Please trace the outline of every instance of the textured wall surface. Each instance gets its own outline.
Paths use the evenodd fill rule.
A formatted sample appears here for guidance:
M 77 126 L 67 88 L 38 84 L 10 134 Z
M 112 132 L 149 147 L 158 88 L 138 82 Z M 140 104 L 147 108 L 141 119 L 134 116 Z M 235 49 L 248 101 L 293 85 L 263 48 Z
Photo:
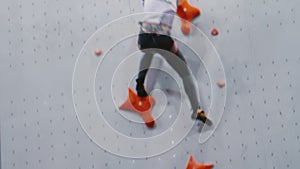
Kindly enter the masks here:
M 216 123 L 214 130 L 198 132 L 202 125 L 194 124 L 187 133 L 177 130 L 173 132 L 182 136 L 169 150 L 152 156 L 152 150 L 146 150 L 144 158 L 133 158 L 136 150 L 131 150 L 133 154 L 126 157 L 120 153 L 125 145 L 135 147 L 129 142 L 116 145 L 123 135 L 132 138 L 147 138 L 158 135 L 168 130 L 177 119 L 183 117 L 177 110 L 181 100 L 174 91 L 182 89 L 181 85 L 173 85 L 179 79 L 174 73 L 158 72 L 152 71 L 158 78 L 153 95 L 157 97 L 159 102 L 154 109 L 154 115 L 158 117 L 156 129 L 150 130 L 141 123 L 138 117 L 118 110 L 109 100 L 114 100 L 117 104 L 126 98 L 126 86 L 133 86 L 133 78 L 137 75 L 131 73 L 137 71 L 139 54 L 136 44 L 137 24 L 138 16 L 132 15 L 141 11 L 141 0 L 52 0 L 31 0 L 27 1 L 15 0 L 2 0 L 0 8 L 0 67 L 1 157 L 1 169 L 8 169 L 91 169 L 95 168 L 108 169 L 122 168 L 145 169 L 185 169 L 189 155 L 194 155 L 199 162 L 214 163 L 216 169 L 235 169 L 239 168 L 252 169 L 299 169 L 300 145 L 300 52 L 299 47 L 300 11 L 300 0 L 253 0 L 249 1 L 235 0 L 190 0 L 191 3 L 201 8 L 203 14 L 193 22 L 200 31 L 194 30 L 188 38 L 179 33 L 178 18 L 174 24 L 173 32 L 197 80 L 202 102 L 205 109 L 223 108 L 221 98 L 226 97 L 225 111 L 219 112 L 210 111 L 210 116 L 218 115 L 221 123 Z M 116 134 L 110 145 L 115 151 L 105 148 L 93 137 L 110 135 L 95 129 L 90 135 L 80 122 L 76 105 L 84 102 L 84 108 L 89 108 L 90 100 L 72 101 L 81 90 L 87 95 L 93 92 L 97 103 L 102 109 L 102 118 L 121 135 Z M 94 88 L 80 88 L 72 83 L 73 75 L 81 57 L 86 58 L 86 72 L 80 72 L 87 78 L 90 72 L 89 64 L 96 67 Z M 227 87 L 219 90 L 227 95 L 213 98 L 213 91 L 217 90 L 211 68 L 225 71 Z M 162 68 L 172 71 L 164 61 L 158 56 L 154 62 Z M 210 138 L 201 143 L 200 133 L 214 132 Z M 101 57 L 96 57 L 93 51 L 97 48 L 106 49 Z M 200 58 L 189 47 L 194 45 L 198 45 L 195 49 L 203 49 Z M 215 37 L 210 35 L 210 30 L 215 27 L 220 30 L 220 35 Z M 174 143 L 166 139 L 161 142 L 162 147 Z M 121 61 L 128 56 L 135 59 L 126 60 L 128 68 Z M 96 31 L 103 27 L 106 32 Z M 111 96 L 105 92 L 112 89 Z M 218 54 L 219 62 L 216 58 L 214 54 Z M 75 85 L 76 93 L 71 87 Z M 100 62 L 104 65 L 97 67 Z M 115 76 L 111 75 L 116 69 Z M 114 26 L 122 22 L 119 27 Z M 127 76 L 132 79 L 121 78 Z M 157 146 L 153 151 L 161 148 Z M 219 65 L 220 60 L 223 67 Z

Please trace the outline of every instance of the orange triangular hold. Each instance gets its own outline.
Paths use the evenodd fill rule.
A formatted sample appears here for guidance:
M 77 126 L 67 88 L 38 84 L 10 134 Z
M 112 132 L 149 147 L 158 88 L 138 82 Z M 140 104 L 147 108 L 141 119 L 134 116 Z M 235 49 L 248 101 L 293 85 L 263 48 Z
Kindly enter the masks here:
M 128 97 L 124 103 L 119 107 L 119 109 L 126 110 L 137 113 L 138 114 L 142 117 L 147 127 L 152 128 L 155 126 L 155 120 L 151 113 L 151 109 L 155 102 L 155 101 L 154 97 L 150 96 L 144 97 L 143 98 L 138 96 L 131 88 L 128 88 Z
M 189 159 L 189 161 L 187 165 L 186 169 L 211 169 L 215 166 L 212 164 L 205 164 L 199 163 L 195 160 L 193 156 L 191 155 Z
M 192 5 L 187 1 L 189 0 L 183 0 L 181 4 L 178 5 L 177 10 L 177 14 L 179 17 L 188 21 L 192 21 L 193 19 L 201 14 L 201 12 L 199 8 Z
M 183 0 L 181 4 L 178 5 L 176 13 L 180 17 L 182 22 L 181 26 L 181 30 L 183 34 L 188 35 L 190 33 L 191 29 L 191 27 L 190 22 L 194 19 L 201 14 L 201 12 L 199 8 L 191 5 L 192 4 L 189 4 L 188 0 Z

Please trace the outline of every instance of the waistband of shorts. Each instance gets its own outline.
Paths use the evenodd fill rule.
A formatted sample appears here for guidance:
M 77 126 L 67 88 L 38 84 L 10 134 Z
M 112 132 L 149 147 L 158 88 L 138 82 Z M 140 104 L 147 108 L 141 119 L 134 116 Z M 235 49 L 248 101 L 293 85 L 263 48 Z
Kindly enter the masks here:
M 153 33 L 157 34 L 170 35 L 171 27 L 166 25 L 161 24 L 157 24 L 144 22 L 139 22 L 139 23 L 141 30 L 142 33 Z

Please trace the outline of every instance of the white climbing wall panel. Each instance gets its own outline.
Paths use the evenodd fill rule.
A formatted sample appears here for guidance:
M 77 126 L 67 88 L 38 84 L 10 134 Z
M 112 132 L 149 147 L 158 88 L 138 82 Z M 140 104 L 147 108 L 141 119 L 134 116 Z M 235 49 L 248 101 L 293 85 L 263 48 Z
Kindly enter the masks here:
M 158 101 L 153 113 L 158 119 L 156 129 L 148 129 L 139 120 L 138 116 L 118 110 L 116 105 L 126 98 L 128 86 L 134 87 L 134 81 L 141 53 L 137 50 L 136 41 L 138 30 L 137 22 L 141 11 L 141 0 L 135 0 L 40 0 L 2 0 L 0 8 L 0 71 L 1 153 L 0 169 L 113 169 L 118 168 L 129 169 L 184 169 L 190 155 L 194 155 L 198 162 L 214 163 L 216 169 L 298 169 L 300 153 L 300 53 L 299 45 L 300 13 L 300 0 L 284 0 L 190 0 L 191 3 L 201 8 L 202 15 L 193 22 L 196 27 L 188 38 L 180 34 L 177 17 L 172 32 L 184 54 L 197 80 L 203 106 L 216 119 L 220 118 L 220 123 L 216 123 L 214 130 L 204 130 L 200 131 L 201 127 L 189 120 L 188 106 L 183 106 L 183 113 L 178 111 L 180 103 L 185 104 L 186 97 L 181 101 L 177 91 L 182 90 L 178 77 L 159 56 L 155 57 L 156 65 L 163 71 L 151 72 L 158 77 L 153 92 Z M 86 83 L 93 80 L 89 87 L 73 84 L 73 74 L 76 82 L 77 67 L 82 65 L 79 82 Z M 224 72 L 226 76 L 226 87 L 221 89 L 216 87 L 215 80 L 221 78 Z M 183 119 L 182 127 L 175 130 L 169 128 L 179 119 Z M 219 29 L 221 35 L 214 37 L 209 32 L 215 27 Z M 103 49 L 103 54 L 98 57 L 93 54 L 97 48 Z M 94 102 L 102 111 L 90 111 Z M 203 141 L 200 134 L 214 133 Z M 112 133 L 106 129 L 106 124 L 116 133 Z M 213 112 L 224 108 L 223 101 L 225 102 L 225 111 Z M 161 144 L 151 144 L 156 141 Z M 146 139 L 152 138 L 153 142 Z

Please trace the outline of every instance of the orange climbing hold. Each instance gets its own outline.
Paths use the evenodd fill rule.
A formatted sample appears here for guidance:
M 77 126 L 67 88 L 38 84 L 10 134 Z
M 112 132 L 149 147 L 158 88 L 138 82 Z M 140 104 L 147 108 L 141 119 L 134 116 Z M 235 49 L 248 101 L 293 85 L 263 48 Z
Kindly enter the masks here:
M 119 109 L 131 111 L 136 113 L 140 115 L 143 119 L 147 127 L 152 128 L 155 126 L 155 120 L 151 113 L 151 109 L 155 101 L 154 97 L 150 96 L 144 97 L 143 98 L 138 96 L 131 88 L 128 88 L 128 95 L 129 95 L 127 99 L 119 108 Z
M 212 164 L 205 164 L 199 163 L 195 160 L 193 156 L 191 155 L 189 159 L 189 161 L 187 165 L 186 169 L 210 169 L 214 167 L 214 165 Z
M 181 19 L 182 23 L 181 26 L 181 30 L 184 35 L 188 35 L 191 31 L 191 27 L 190 22 L 194 19 L 201 14 L 201 12 L 199 8 L 191 5 L 192 4 L 189 4 L 188 0 L 183 0 L 181 4 L 178 5 L 177 10 L 177 14 Z

